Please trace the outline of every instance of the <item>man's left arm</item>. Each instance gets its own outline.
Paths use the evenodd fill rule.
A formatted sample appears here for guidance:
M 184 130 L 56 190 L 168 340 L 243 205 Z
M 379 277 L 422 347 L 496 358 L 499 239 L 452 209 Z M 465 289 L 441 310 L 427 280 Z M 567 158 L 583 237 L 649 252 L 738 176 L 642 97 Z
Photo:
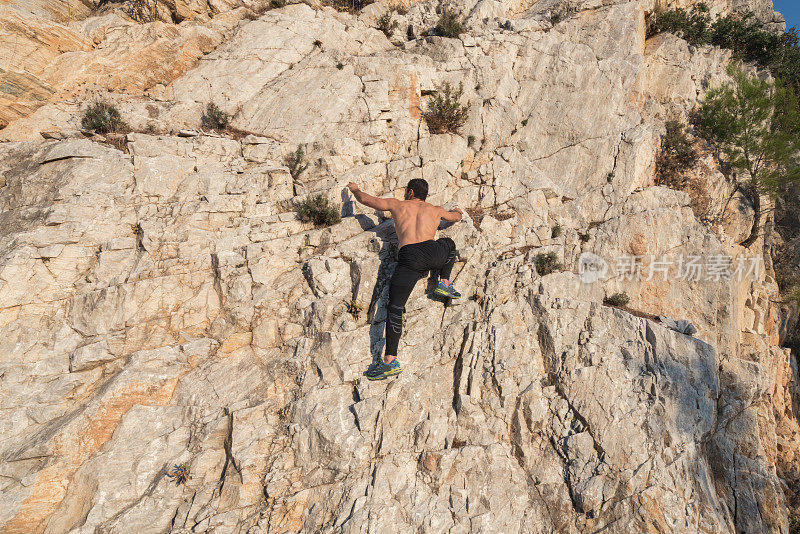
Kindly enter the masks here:
M 442 208 L 441 218 L 448 222 L 457 222 L 461 220 L 463 214 L 460 208 L 456 207 L 449 211 Z

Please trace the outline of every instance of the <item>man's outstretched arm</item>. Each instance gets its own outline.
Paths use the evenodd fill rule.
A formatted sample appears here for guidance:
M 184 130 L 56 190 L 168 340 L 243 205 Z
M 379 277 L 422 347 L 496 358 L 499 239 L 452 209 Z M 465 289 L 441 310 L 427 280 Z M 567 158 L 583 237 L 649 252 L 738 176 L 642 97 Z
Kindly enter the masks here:
M 441 218 L 446 221 L 451 222 L 459 222 L 462 218 L 462 212 L 460 208 L 457 207 L 449 211 L 442 208 L 442 213 Z
M 396 199 L 386 199 L 373 196 L 365 193 L 359 189 L 358 185 L 352 182 L 350 182 L 347 187 L 359 203 L 374 209 L 382 211 L 390 211 L 397 201 Z

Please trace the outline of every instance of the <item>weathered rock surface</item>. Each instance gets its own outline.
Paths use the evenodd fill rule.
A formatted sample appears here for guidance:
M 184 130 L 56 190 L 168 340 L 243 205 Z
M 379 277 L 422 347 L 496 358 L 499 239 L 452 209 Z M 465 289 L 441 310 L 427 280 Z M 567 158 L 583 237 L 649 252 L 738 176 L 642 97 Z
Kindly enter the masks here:
M 798 474 L 797 362 L 781 344 L 781 316 L 770 274 L 692 279 L 646 275 L 658 258 L 732 257 L 735 263 L 752 253 L 735 246 L 735 227 L 713 228 L 698 220 L 686 193 L 653 186 L 653 163 L 666 118 L 685 115 L 706 91 L 725 80 L 726 52 L 691 48 L 673 36 L 644 40 L 645 2 L 585 2 L 579 11 L 554 27 L 543 14 L 551 5 L 470 6 L 502 15 L 473 18 L 460 39 L 429 37 L 395 44 L 373 26 L 380 5 L 357 16 L 297 4 L 269 11 L 256 20 L 242 22 L 192 69 L 145 95 L 115 97 L 126 120 L 138 130 L 174 131 L 176 135 L 128 133 L 126 152 L 70 134 L 80 126 L 79 103 L 53 102 L 2 130 L 13 142 L 0 143 L 0 527 L 3 532 L 646 532 L 787 532 L 786 497 Z M 398 248 L 392 222 L 354 204 L 342 189 L 351 180 L 373 194 L 394 194 L 415 176 L 429 180 L 433 203 L 455 202 L 471 211 L 465 220 L 442 230 L 460 249 L 453 281 L 466 298 L 447 306 L 428 298 L 421 282 L 409 301 L 400 353 L 405 372 L 389 382 L 369 383 L 360 375 L 382 346 L 386 295 Z M 471 114 L 461 134 L 430 135 L 422 116 L 427 100 L 445 82 L 462 83 Z M 341 205 L 343 221 L 329 228 L 314 228 L 295 219 L 293 201 L 319 191 Z M 108 39 L 120 32 L 147 49 L 139 31 L 177 46 L 182 37 L 153 30 L 205 32 L 198 26 L 108 26 L 89 18 L 80 23 Z M 210 100 L 233 115 L 233 126 L 251 135 L 191 134 Z M 610 263 L 607 274 L 589 284 L 577 273 L 580 256 L 589 251 Z M 658 315 L 690 320 L 700 330 L 693 338 L 646 318 Z M 565 270 L 545 275 L 536 272 L 535 257 L 555 251 Z M 293 178 L 284 159 L 302 144 L 310 167 Z M 435 18 L 435 6 L 422 2 L 403 14 L 412 25 Z M 631 296 L 630 312 L 603 305 L 603 298 L 623 290 Z M 96 49 L 70 53 L 99 73 L 105 64 Z M 624 276 L 624 257 L 639 256 L 644 277 Z M 703 175 L 713 191 L 725 188 L 722 176 L 710 165 Z M 180 486 L 168 473 L 185 462 L 190 478 Z M 131 84 L 126 71 L 107 76 L 109 84 Z M 64 133 L 40 139 L 45 122 Z M 62 79 L 65 91 L 90 71 Z
M 107 91 L 138 96 L 159 85 L 168 83 L 196 64 L 198 58 L 220 44 L 237 22 L 251 11 L 244 7 L 222 13 L 207 24 L 189 22 L 179 25 L 157 21 L 144 24 L 135 23 L 118 10 L 89 18 L 81 16 L 65 20 L 61 17 L 47 18 L 47 10 L 33 8 L 24 3 L 13 3 L 0 6 L 0 127 L 14 122 L 13 126 L 0 131 L 0 138 L 5 140 L 26 138 L 50 127 L 46 121 L 64 101 L 72 99 L 72 109 L 80 107 L 83 102 Z M 29 130 L 32 123 L 40 126 L 34 131 Z M 38 109 L 38 115 L 26 119 Z

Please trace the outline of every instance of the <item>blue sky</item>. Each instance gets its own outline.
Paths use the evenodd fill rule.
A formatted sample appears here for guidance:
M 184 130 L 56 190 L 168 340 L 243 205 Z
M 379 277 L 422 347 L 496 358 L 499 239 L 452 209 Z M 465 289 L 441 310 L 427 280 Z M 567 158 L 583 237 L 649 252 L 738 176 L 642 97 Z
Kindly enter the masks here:
M 800 30 L 800 2 L 797 0 L 774 0 L 774 4 L 775 10 L 783 14 L 787 23 L 787 27 L 796 27 Z

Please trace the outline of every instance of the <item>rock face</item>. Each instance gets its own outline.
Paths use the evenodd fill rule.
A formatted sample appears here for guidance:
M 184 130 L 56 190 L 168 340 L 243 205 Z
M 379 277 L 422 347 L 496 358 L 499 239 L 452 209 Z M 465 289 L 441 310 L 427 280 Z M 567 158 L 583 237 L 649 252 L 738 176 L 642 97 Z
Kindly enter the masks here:
M 796 362 L 783 342 L 775 281 L 763 268 L 740 276 L 677 277 L 678 264 L 688 258 L 731 258 L 735 268 L 760 251 L 740 249 L 728 230 L 699 222 L 687 193 L 653 185 L 653 164 L 666 118 L 685 116 L 707 90 L 725 81 L 726 51 L 690 48 L 672 35 L 644 40 L 645 2 L 585 2 L 555 27 L 549 20 L 553 2 L 526 5 L 483 1 L 462 6 L 469 29 L 457 39 L 430 37 L 408 40 L 373 28 L 386 7 L 371 4 L 357 16 L 297 3 L 239 23 L 190 69 L 143 96 L 142 85 L 114 98 L 132 128 L 121 150 L 69 133 L 80 125 L 80 102 L 50 102 L 2 131 L 12 142 L 0 143 L 0 475 L 1 532 L 648 532 L 787 532 L 787 502 L 799 473 Z M 361 373 L 382 348 L 386 295 L 398 248 L 392 222 L 353 203 L 342 187 L 355 180 L 370 194 L 396 194 L 415 176 L 429 180 L 432 202 L 470 208 L 464 221 L 442 229 L 460 248 L 453 281 L 466 298 L 446 305 L 428 298 L 422 281 L 409 299 L 399 356 L 406 371 L 388 382 L 368 383 Z M 470 116 L 460 134 L 431 135 L 422 116 L 428 100 L 446 82 L 462 85 Z M 203 34 L 207 26 L 164 26 L 149 41 L 138 38 L 147 26 L 104 27 L 103 17 L 82 20 L 82 27 L 131 41 L 130 58 L 157 41 L 169 66 L 188 31 Z M 67 87 L 95 71 L 121 87 L 130 71 L 113 74 L 96 46 L 47 60 L 89 66 L 57 79 Z M 317 191 L 341 206 L 343 221 L 327 229 L 297 221 L 293 203 Z M 200 130 L 202 111 L 211 100 L 232 115 L 236 136 L 206 132 L 188 138 L 147 132 Z M 415 32 L 436 22 L 435 6 L 422 1 L 400 16 Z M 671 330 L 654 318 L 689 319 L 699 329 L 694 338 Z M 596 281 L 578 269 L 588 252 L 608 263 Z M 309 168 L 293 176 L 285 160 L 300 144 Z M 553 251 L 564 268 L 537 273 L 537 257 Z M 604 305 L 603 298 L 624 290 L 632 299 L 626 310 Z M 724 191 L 724 178 L 710 165 L 705 176 L 710 190 Z M 57 139 L 42 140 L 38 131 L 63 128 Z M 634 256 L 643 276 L 625 270 Z M 177 465 L 189 472 L 184 484 L 175 477 Z
M 171 16 L 164 17 L 169 23 L 158 20 L 142 24 L 134 22 L 120 8 L 97 11 L 97 6 L 74 1 L 0 2 L 0 127 L 32 113 L 51 100 L 56 110 L 70 99 L 85 100 L 105 91 L 141 94 L 160 84 L 166 84 L 196 64 L 197 59 L 215 48 L 238 21 L 251 11 L 232 1 L 225 11 L 206 25 L 188 21 L 180 25 L 171 24 Z M 3 130 L 0 138 L 13 139 L 15 135 Z M 194 9 L 189 3 L 178 2 L 180 9 Z M 27 130 L 23 123 L 16 125 L 21 133 Z M 191 18 L 188 13 L 179 18 Z

